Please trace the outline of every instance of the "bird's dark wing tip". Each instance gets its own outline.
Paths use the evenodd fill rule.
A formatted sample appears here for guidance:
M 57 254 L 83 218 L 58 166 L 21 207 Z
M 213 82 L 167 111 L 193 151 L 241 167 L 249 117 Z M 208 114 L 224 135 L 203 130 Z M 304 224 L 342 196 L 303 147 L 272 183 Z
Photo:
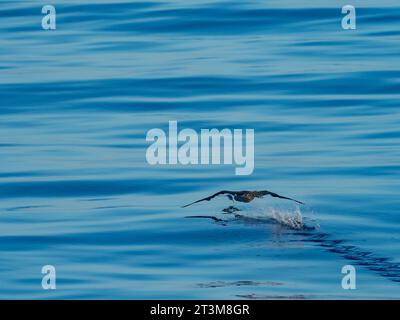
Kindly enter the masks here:
M 181 206 L 181 208 L 185 208 L 190 206 L 198 202 L 197 200 L 196 202 L 194 202 Z

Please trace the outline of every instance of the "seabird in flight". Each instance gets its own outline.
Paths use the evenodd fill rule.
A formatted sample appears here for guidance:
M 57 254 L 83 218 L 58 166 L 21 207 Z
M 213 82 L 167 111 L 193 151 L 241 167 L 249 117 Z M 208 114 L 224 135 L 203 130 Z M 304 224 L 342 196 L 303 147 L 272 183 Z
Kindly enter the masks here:
M 266 190 L 262 191 L 230 191 L 224 190 L 216 193 L 210 196 L 196 201 L 192 203 L 186 205 L 181 208 L 184 208 L 200 202 L 205 201 L 209 201 L 216 197 L 221 195 L 226 196 L 231 200 L 241 202 L 248 203 L 257 198 L 262 198 L 267 195 L 278 198 L 289 200 L 296 202 L 300 204 L 304 204 L 304 203 L 294 199 L 288 197 L 282 196 L 272 192 Z

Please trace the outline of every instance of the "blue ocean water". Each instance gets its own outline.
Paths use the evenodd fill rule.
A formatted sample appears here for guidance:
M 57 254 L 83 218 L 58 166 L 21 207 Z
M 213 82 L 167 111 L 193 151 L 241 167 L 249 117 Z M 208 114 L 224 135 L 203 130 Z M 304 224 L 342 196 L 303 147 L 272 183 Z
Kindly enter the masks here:
M 69 299 L 215 299 L 400 299 L 400 179 L 400 99 L 400 8 L 395 0 L 353 1 L 357 11 L 357 30 L 341 29 L 341 1 L 186 1 L 96 1 L 54 0 L 51 4 L 57 8 L 57 30 L 47 31 L 41 29 L 41 4 L 36 1 L 0 1 L 0 298 Z M 150 166 L 146 160 L 146 133 L 153 128 L 167 129 L 169 120 L 177 120 L 180 128 L 250 128 L 255 130 L 255 170 L 251 176 L 235 176 L 233 166 Z M 222 190 L 270 190 L 304 201 L 307 206 L 284 208 L 265 199 L 243 206 L 243 215 L 236 216 L 220 212 L 230 201 L 221 199 L 182 209 L 182 205 Z M 57 271 L 57 290 L 43 291 L 41 270 L 43 265 L 54 265 Z M 343 265 L 354 265 L 357 271 L 357 290 L 342 290 Z M 291 228 L 292 217 L 297 217 L 315 229 Z M 193 215 L 217 216 L 225 221 L 184 218 Z

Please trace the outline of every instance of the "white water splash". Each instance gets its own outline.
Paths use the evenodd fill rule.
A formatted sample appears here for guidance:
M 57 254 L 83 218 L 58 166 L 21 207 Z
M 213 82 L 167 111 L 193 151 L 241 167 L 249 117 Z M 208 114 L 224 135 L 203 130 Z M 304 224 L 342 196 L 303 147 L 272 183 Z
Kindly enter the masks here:
M 272 208 L 268 208 L 266 214 L 270 216 L 271 219 L 281 224 L 289 227 L 290 228 L 298 230 L 302 229 L 304 226 L 303 218 L 301 212 L 300 208 L 298 207 L 295 208 L 294 211 L 286 210 L 281 210 L 271 207 Z
M 299 230 L 307 228 L 318 228 L 318 224 L 314 220 L 311 226 L 306 224 L 299 206 L 292 207 L 270 206 L 261 206 L 255 208 L 247 209 L 242 211 L 238 214 L 236 216 L 241 218 L 250 219 L 254 221 L 271 221 L 278 224 L 285 226 L 291 229 Z

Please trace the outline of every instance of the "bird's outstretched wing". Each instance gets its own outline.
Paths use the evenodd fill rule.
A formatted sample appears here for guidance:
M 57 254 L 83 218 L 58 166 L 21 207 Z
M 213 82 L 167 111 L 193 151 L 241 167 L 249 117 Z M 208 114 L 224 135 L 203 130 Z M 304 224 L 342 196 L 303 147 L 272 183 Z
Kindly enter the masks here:
M 209 201 L 214 198 L 220 195 L 228 195 L 226 194 L 234 195 L 235 193 L 235 192 L 223 190 L 224 191 L 220 191 L 210 196 L 196 201 L 186 205 L 182 206 L 182 208 L 184 208 L 200 202 L 205 201 Z
M 273 192 L 271 192 L 267 190 L 263 191 L 261 191 L 259 192 L 263 195 L 261 196 L 270 195 L 272 197 L 273 197 L 289 200 L 293 201 L 300 204 L 304 205 L 304 203 L 302 202 L 288 197 L 282 196 Z

